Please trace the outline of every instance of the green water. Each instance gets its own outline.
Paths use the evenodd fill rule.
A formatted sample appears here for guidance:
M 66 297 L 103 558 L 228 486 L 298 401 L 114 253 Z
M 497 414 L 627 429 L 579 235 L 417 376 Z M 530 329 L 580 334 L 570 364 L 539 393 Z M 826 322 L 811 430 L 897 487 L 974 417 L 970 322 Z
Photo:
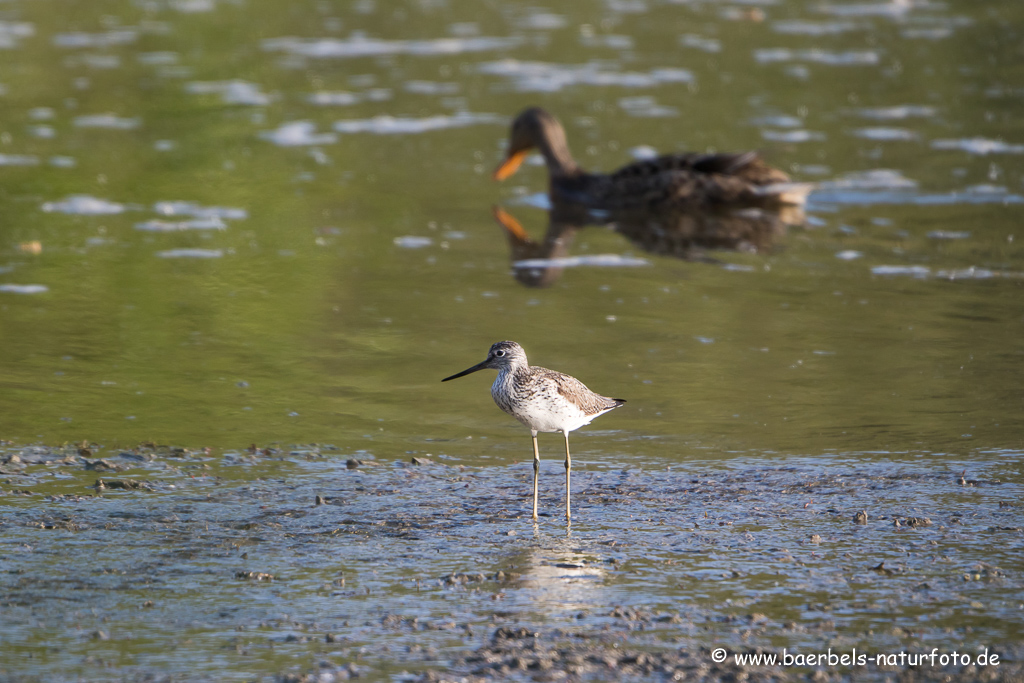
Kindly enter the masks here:
M 506 421 L 487 406 L 485 379 L 443 387 L 436 380 L 480 358 L 492 341 L 509 337 L 523 344 L 535 362 L 578 375 L 599 391 L 631 398 L 630 407 L 601 425 L 625 437 L 662 436 L 623 458 L 685 458 L 693 448 L 811 453 L 827 448 L 872 450 L 1020 448 L 1024 254 L 1017 239 L 1021 178 L 1017 65 L 1001 54 L 1020 13 L 1011 3 L 972 16 L 972 4 L 878 16 L 867 6 L 828 13 L 794 3 L 771 8 L 766 21 L 729 18 L 733 10 L 700 3 L 617 13 L 597 5 L 550 17 L 526 6 L 476 7 L 471 3 L 352 7 L 342 4 L 213 3 L 205 12 L 183 12 L 162 3 L 69 6 L 58 13 L 29 2 L 4 7 L 6 25 L 34 27 L 5 52 L 4 154 L 30 156 L 37 164 L 1 166 L 4 283 L 45 285 L 42 294 L 0 293 L 2 437 L 18 442 L 92 439 L 113 446 L 148 440 L 229 449 L 257 442 L 326 442 L 388 454 L 417 448 L 425 439 L 512 435 Z M 662 150 L 757 148 L 799 180 L 831 183 L 849 174 L 887 168 L 915 184 L 893 201 L 891 180 L 862 198 L 838 188 L 811 202 L 811 224 L 790 229 L 767 255 L 720 254 L 750 273 L 652 255 L 646 268 L 572 268 L 546 291 L 520 288 L 509 275 L 508 254 L 489 207 L 544 188 L 544 170 L 531 165 L 504 186 L 490 181 L 511 114 L 534 102 L 561 116 L 577 154 L 588 168 L 612 169 L 638 144 Z M 160 217 L 153 205 L 172 200 L 241 210 L 246 217 L 223 219 L 224 228 L 147 232 L 134 227 Z M 460 113 L 492 114 L 471 125 L 409 133 L 331 132 L 333 122 Z M 578 235 L 573 254 L 642 254 L 616 234 L 593 228 Z M 260 136 L 297 120 L 314 122 L 321 144 L 280 146 Z M 72 194 L 120 204 L 120 213 L 87 215 L 42 210 Z M 999 140 L 1018 150 L 987 155 L 944 149 L 935 141 Z M 964 190 L 983 184 L 1002 188 L 1004 202 L 971 203 Z M 542 234 L 546 219 L 535 208 L 510 206 L 528 231 Z M 926 266 L 928 277 L 872 275 L 872 266 Z M 911 140 L 878 141 L 855 137 L 864 128 L 898 128 Z M 76 119 L 112 113 L 132 129 L 83 127 Z M 339 58 L 297 55 L 315 39 L 332 40 Z M 354 104 L 318 107 L 308 100 L 315 92 L 347 93 Z M 216 89 L 233 80 L 251 84 L 243 103 L 232 103 Z M 761 135 L 797 130 L 822 138 L 798 143 L 774 142 Z M 219 258 L 159 258 L 161 251 L 213 249 Z M 651 79 L 661 69 L 687 69 L 690 83 Z M 942 277 L 968 268 L 993 270 L 989 279 Z M 908 117 L 879 120 L 877 110 L 909 105 Z M 447 449 L 462 459 L 482 456 L 474 444 Z M 429 237 L 423 248 L 402 248 L 396 237 Z M 611 85 L 589 84 L 589 71 L 610 74 Z M 357 56 L 371 39 L 385 55 Z M 43 252 L 33 255 L 18 248 L 36 240 Z M 849 249 L 863 255 L 849 262 L 834 256 Z M 54 156 L 75 160 L 71 168 L 52 165 Z M 692 35 L 718 42 L 694 49 Z M 951 35 L 907 38 L 913 30 Z M 647 78 L 631 88 L 623 74 Z

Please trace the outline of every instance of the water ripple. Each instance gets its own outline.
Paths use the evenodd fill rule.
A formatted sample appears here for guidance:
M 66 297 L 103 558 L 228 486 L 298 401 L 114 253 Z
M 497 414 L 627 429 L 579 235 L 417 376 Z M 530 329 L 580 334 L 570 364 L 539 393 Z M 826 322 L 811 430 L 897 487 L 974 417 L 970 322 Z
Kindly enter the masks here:
M 119 29 L 101 33 L 89 33 L 81 32 L 59 33 L 54 36 L 52 41 L 55 46 L 66 48 L 101 48 L 132 43 L 137 40 L 139 33 L 136 29 Z
M 57 202 L 46 202 L 41 207 L 44 212 L 53 212 L 84 215 L 98 215 L 123 213 L 127 207 L 122 204 L 86 195 L 73 195 Z
M 32 37 L 35 33 L 34 25 L 27 22 L 0 21 L 0 49 L 12 49 L 17 48 L 20 41 L 25 38 Z
M 295 55 L 316 58 L 346 58 L 400 54 L 429 55 L 459 54 L 469 52 L 506 49 L 518 46 L 521 42 L 520 38 L 478 37 L 444 38 L 428 40 L 390 40 L 370 38 L 360 34 L 355 34 L 347 39 L 306 39 L 294 37 L 285 37 L 269 39 L 263 42 L 263 48 L 268 51 L 280 51 Z
M 261 91 L 258 85 L 243 80 L 230 80 L 232 81 L 196 82 L 191 82 L 185 85 L 186 92 L 194 94 L 219 94 L 225 104 L 237 104 L 263 106 L 270 103 L 271 97 Z
M 27 294 L 25 295 L 44 293 L 48 291 L 48 286 L 37 284 L 30 284 L 24 285 L 20 284 L 6 283 L 4 284 L 0 284 L 0 292 L 3 292 L 19 294 Z
M 34 166 L 39 164 L 39 158 L 33 155 L 5 154 L 0 153 L 0 166 Z
M 535 268 L 562 268 L 586 266 L 603 267 L 634 267 L 651 265 L 649 261 L 642 258 L 625 256 L 616 254 L 598 254 L 594 255 L 553 258 L 548 259 L 540 258 L 520 260 L 513 263 L 513 267 L 518 269 Z
M 678 68 L 657 68 L 647 72 L 625 72 L 613 70 L 609 64 L 597 61 L 579 65 L 557 64 L 542 62 L 530 62 L 510 59 L 481 64 L 477 69 L 483 73 L 501 76 L 511 79 L 516 90 L 522 91 L 555 92 L 572 85 L 618 86 L 627 87 L 651 87 L 667 83 L 692 83 L 695 79 L 690 71 Z
M 930 106 L 912 105 L 901 105 L 897 106 L 857 109 L 856 113 L 863 117 L 868 118 L 882 120 L 904 119 L 912 117 L 930 117 L 935 115 L 936 109 Z
M 156 253 L 157 257 L 166 259 L 179 258 L 208 259 L 213 259 L 223 257 L 224 250 L 214 249 L 182 248 L 180 249 L 175 249 L 160 251 Z
M 166 221 L 155 219 L 138 223 L 134 226 L 136 230 L 151 232 L 175 232 L 191 230 L 225 230 L 227 226 L 221 219 L 215 218 L 200 218 L 183 221 Z
M 1024 144 L 1010 144 L 1002 141 L 977 137 L 968 139 L 942 139 L 932 141 L 931 145 L 932 149 L 949 150 L 962 150 L 972 154 L 983 155 L 995 153 L 1002 153 L 1019 154 L 1024 153 Z
M 463 112 L 452 115 L 439 115 L 421 118 L 403 117 L 396 117 L 384 115 L 366 119 L 344 120 L 335 122 L 333 129 L 341 133 L 359 133 L 366 132 L 378 134 L 397 134 L 418 133 L 435 130 L 460 127 L 484 123 L 505 123 L 505 118 L 494 114 Z
M 74 125 L 79 127 L 88 128 L 102 128 L 118 130 L 128 130 L 138 128 L 141 124 L 141 119 L 136 117 L 134 118 L 120 117 L 111 113 L 101 114 L 79 116 L 74 119 Z
M 855 130 L 851 133 L 856 137 L 879 141 L 908 141 L 917 140 L 919 137 L 917 133 L 908 129 L 887 127 L 869 127 Z
M 159 214 L 167 216 L 192 216 L 198 218 L 213 218 L 231 220 L 240 220 L 248 218 L 248 213 L 245 209 L 232 207 L 208 206 L 203 206 L 191 201 L 161 201 L 154 204 L 153 211 Z
M 260 138 L 267 140 L 281 146 L 301 146 L 327 144 L 335 143 L 338 137 L 332 133 L 315 134 L 316 124 L 310 121 L 295 121 L 283 124 L 273 131 L 263 131 L 258 134 Z
M 881 61 L 878 52 L 871 50 L 852 50 L 839 52 L 820 49 L 807 49 L 795 50 L 787 48 L 754 49 L 754 59 L 760 63 L 770 63 L 794 61 L 843 66 L 852 65 L 876 65 Z

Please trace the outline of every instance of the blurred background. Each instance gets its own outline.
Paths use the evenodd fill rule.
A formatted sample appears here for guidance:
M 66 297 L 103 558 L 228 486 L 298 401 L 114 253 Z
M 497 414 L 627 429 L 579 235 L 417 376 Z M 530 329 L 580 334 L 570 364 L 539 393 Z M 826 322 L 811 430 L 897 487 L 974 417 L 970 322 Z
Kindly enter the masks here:
M 16 443 L 92 440 L 112 449 L 147 442 L 238 450 L 252 443 L 326 443 L 381 459 L 425 452 L 471 464 L 530 457 L 524 430 L 489 404 L 487 372 L 446 386 L 439 379 L 482 360 L 491 342 L 512 338 L 525 346 L 532 362 L 573 374 L 601 393 L 628 398 L 629 406 L 578 433 L 580 460 L 635 463 L 767 453 L 799 455 L 926 453 L 983 458 L 1021 452 L 1024 399 L 1024 253 L 1020 220 L 1024 189 L 1024 5 L 1013 2 L 864 2 L 607 0 L 546 7 L 525 2 L 180 0 L 53 2 L 6 1 L 0 9 L 0 438 Z M 544 106 L 564 122 L 571 147 L 584 168 L 608 171 L 652 151 L 755 150 L 799 181 L 817 183 L 803 222 L 775 233 L 768 244 L 689 259 L 647 251 L 611 228 L 590 227 L 575 234 L 567 267 L 547 288 L 526 287 L 514 278 L 509 242 L 491 210 L 500 204 L 540 241 L 547 227 L 545 170 L 536 157 L 505 184 L 491 181 L 514 114 L 530 104 Z

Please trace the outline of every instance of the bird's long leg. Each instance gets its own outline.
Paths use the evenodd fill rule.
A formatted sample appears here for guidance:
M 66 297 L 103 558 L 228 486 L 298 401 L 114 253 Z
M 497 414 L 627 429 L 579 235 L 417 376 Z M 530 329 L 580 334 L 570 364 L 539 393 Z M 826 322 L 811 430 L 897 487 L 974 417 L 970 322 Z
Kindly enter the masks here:
M 534 456 L 533 468 L 534 470 L 533 495 L 533 520 L 538 520 L 538 489 L 539 467 L 540 462 L 536 430 L 531 430 L 533 444 Z
M 570 482 L 571 460 L 569 449 L 568 437 L 569 431 L 564 431 L 566 454 L 565 464 L 566 482 L 566 520 L 569 521 L 571 517 L 570 508 Z

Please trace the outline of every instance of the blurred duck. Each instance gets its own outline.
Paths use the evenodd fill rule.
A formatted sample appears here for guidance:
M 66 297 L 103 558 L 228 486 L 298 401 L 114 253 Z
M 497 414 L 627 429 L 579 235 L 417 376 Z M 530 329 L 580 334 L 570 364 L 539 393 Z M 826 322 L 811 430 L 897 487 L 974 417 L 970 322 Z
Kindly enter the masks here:
M 811 188 L 809 184 L 792 183 L 785 173 L 764 163 L 755 152 L 729 154 L 707 153 L 686 153 L 665 155 L 629 164 L 611 174 L 593 174 L 580 169 L 570 153 L 563 127 L 553 115 L 538 107 L 532 107 L 519 114 L 512 123 L 507 156 L 494 173 L 495 180 L 503 180 L 514 174 L 532 148 L 538 149 L 545 161 L 549 174 L 550 193 L 553 199 L 603 210 L 678 208 L 695 209 L 734 206 L 774 207 L 803 204 Z

